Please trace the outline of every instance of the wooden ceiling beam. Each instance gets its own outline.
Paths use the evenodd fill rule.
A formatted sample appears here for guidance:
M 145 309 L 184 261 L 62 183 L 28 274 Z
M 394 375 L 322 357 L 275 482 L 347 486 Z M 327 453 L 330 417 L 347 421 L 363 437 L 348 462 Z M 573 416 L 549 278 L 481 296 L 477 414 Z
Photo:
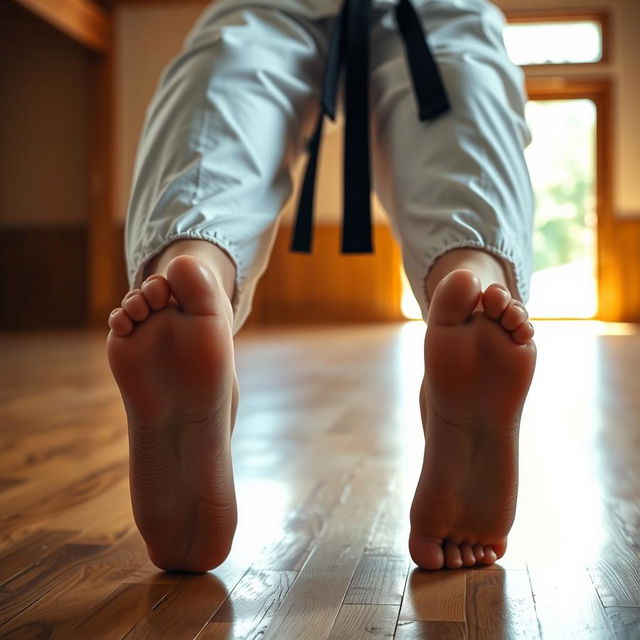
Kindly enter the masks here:
M 81 44 L 99 53 L 107 53 L 111 47 L 111 40 L 112 18 L 108 12 L 92 0 L 13 0 L 22 6 Z

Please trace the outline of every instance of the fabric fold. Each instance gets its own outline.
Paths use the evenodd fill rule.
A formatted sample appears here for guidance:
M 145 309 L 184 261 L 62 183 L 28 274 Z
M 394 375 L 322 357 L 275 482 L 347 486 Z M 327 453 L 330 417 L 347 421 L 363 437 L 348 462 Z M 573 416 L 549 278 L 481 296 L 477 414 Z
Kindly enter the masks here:
M 325 115 L 335 122 L 338 85 L 341 71 L 345 68 L 345 126 L 342 249 L 342 253 L 369 253 L 373 252 L 371 210 L 371 178 L 369 134 L 369 38 L 371 14 L 371 0 L 345 0 L 335 20 L 324 70 L 320 111 L 314 132 L 308 144 L 309 156 L 298 203 L 290 251 L 310 253 L 312 245 L 315 180 L 324 119 Z M 404 45 L 420 121 L 433 120 L 450 110 L 450 103 L 435 60 L 430 50 L 422 24 L 410 0 L 400 0 L 395 7 L 395 16 Z

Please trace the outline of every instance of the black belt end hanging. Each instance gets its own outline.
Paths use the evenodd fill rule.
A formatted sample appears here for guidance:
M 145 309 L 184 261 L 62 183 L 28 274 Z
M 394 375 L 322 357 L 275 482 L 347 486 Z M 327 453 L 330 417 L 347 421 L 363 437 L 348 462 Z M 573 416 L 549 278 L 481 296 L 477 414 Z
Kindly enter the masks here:
M 337 17 L 330 43 L 323 84 L 320 112 L 314 133 L 309 144 L 309 157 L 298 205 L 292 240 L 291 251 L 311 253 L 315 181 L 324 114 L 335 120 L 338 81 L 341 68 L 346 65 L 345 104 L 346 119 L 344 163 L 344 188 L 342 242 L 342 253 L 373 253 L 371 211 L 371 194 L 369 152 L 369 27 L 371 0 L 345 0 Z M 418 117 L 422 122 L 434 119 L 448 112 L 451 106 L 434 58 L 431 52 L 420 20 L 409 0 L 400 0 L 395 8 L 398 27 L 404 43 L 418 109 Z

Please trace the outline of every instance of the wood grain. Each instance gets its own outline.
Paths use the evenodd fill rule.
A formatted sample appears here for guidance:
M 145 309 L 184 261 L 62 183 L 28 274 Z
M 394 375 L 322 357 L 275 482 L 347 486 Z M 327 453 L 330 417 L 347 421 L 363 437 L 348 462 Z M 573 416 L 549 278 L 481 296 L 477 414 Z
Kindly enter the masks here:
M 255 301 L 255 319 L 269 323 L 296 323 L 302 321 L 329 322 L 398 320 L 402 318 L 400 311 L 401 287 L 400 270 L 401 266 L 400 251 L 388 225 L 377 224 L 373 227 L 375 254 L 345 255 L 339 252 L 341 228 L 338 224 L 316 224 L 314 231 L 314 249 L 312 254 L 290 253 L 291 225 L 283 224 L 278 229 L 269 265 L 261 280 Z
M 371 640 L 375 638 L 393 638 L 399 611 L 399 606 L 383 605 L 362 605 L 344 604 L 341 608 L 329 636 L 329 640 Z
M 140 619 L 160 603 L 173 587 L 168 585 L 152 584 L 121 583 L 114 591 L 101 601 L 83 619 L 68 629 L 68 637 L 87 638 L 94 640 L 108 640 L 125 635 L 136 623 Z
M 220 637 L 223 629 L 226 637 L 243 638 L 261 638 L 298 574 L 296 572 L 252 570 L 246 573 L 198 637 L 199 640 L 209 640 Z
M 424 445 L 417 404 L 423 331 L 418 324 L 264 329 L 237 338 L 236 358 L 243 395 L 232 442 L 241 523 L 229 559 L 213 572 L 198 576 L 162 572 L 151 564 L 132 518 L 127 475 L 127 432 L 120 396 L 105 364 L 103 332 L 59 332 L 0 335 L 0 469 L 7 470 L 0 478 L 0 637 L 224 639 L 507 638 L 584 638 L 636 640 L 639 621 L 640 450 L 636 378 L 640 355 L 640 330 L 627 325 L 618 336 L 607 325 L 561 324 L 538 325 L 538 371 L 523 417 L 520 458 L 521 494 L 507 555 L 492 568 L 431 572 L 417 570 L 407 554 L 408 511 Z
M 14 0 L 55 27 L 84 45 L 97 52 L 105 52 L 109 49 L 112 24 L 110 14 L 99 5 L 91 0 Z
M 537 623 L 535 605 L 528 573 L 524 571 L 514 570 L 500 571 L 487 571 L 479 569 L 467 572 L 466 611 L 466 618 L 469 630 L 469 638 L 518 638 L 536 640 L 541 638 Z
M 380 507 L 379 495 L 366 492 L 366 473 L 354 479 L 351 491 L 342 504 L 337 508 L 309 558 L 266 631 L 264 636 L 265 640 L 272 638 L 290 638 L 320 640 L 327 636 L 340 608 L 349 584 L 368 538 L 368 529 L 375 518 Z
M 422 621 L 465 622 L 466 571 L 458 571 L 425 572 L 415 568 L 409 576 L 400 614 L 400 621 Z
M 138 640 L 144 638 L 160 638 L 170 640 L 177 638 L 195 638 L 201 631 L 227 597 L 228 593 L 222 581 L 210 574 L 184 577 L 157 606 L 137 622 L 135 626 L 123 637 L 129 640 Z

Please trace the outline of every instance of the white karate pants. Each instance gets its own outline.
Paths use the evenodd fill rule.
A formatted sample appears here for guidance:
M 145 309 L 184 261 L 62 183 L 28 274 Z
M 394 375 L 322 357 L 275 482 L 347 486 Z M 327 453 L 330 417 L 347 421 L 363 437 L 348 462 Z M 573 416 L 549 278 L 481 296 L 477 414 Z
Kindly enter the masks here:
M 148 109 L 138 151 L 126 222 L 125 245 L 130 286 L 139 288 L 146 262 L 176 239 L 202 239 L 220 246 L 235 262 L 234 333 L 248 317 L 256 284 L 267 265 L 281 211 L 293 192 L 292 170 L 305 149 L 317 117 L 325 57 L 339 0 L 218 0 L 204 11 L 186 38 L 184 49 L 165 69 Z M 426 320 L 427 309 L 422 283 L 436 258 L 454 248 L 481 248 L 502 259 L 516 295 L 526 303 L 532 267 L 533 194 L 523 151 L 532 138 L 524 118 L 525 91 L 522 70 L 509 61 L 502 39 L 504 16 L 489 0 L 414 0 L 452 105 L 451 111 L 431 122 L 419 122 L 403 44 L 395 24 L 392 0 L 375 0 L 371 30 L 370 89 L 373 184 L 402 249 L 404 269 Z

